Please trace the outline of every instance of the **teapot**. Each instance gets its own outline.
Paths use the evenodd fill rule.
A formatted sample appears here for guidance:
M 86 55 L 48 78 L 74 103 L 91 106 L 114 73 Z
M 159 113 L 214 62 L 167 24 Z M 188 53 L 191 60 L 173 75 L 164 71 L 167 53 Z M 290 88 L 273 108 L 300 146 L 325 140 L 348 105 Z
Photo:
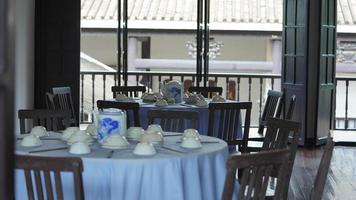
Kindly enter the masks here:
M 173 80 L 163 84 L 164 83 L 160 83 L 161 92 L 162 92 L 164 98 L 173 98 L 175 101 L 175 103 L 181 103 L 183 100 L 183 88 L 182 84 L 178 81 L 177 80 Z
M 122 111 L 123 110 L 113 108 L 109 108 L 109 109 L 98 110 L 94 111 L 94 124 L 96 125 L 97 131 L 97 138 L 99 142 L 101 142 L 111 135 L 116 134 L 118 134 L 125 135 L 127 130 L 127 117 L 126 112 Z

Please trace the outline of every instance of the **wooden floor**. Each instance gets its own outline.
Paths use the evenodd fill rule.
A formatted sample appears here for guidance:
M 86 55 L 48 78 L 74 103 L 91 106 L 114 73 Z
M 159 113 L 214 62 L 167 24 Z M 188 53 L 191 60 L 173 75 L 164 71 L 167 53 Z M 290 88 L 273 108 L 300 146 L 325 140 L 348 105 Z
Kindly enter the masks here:
M 356 200 L 356 147 L 335 146 L 328 176 L 323 195 L 323 200 Z M 289 199 L 298 199 L 296 200 L 308 199 L 309 194 L 317 171 L 322 153 L 323 153 L 322 148 L 309 149 L 301 148 L 298 151 L 294 166 L 293 172 L 290 184 Z

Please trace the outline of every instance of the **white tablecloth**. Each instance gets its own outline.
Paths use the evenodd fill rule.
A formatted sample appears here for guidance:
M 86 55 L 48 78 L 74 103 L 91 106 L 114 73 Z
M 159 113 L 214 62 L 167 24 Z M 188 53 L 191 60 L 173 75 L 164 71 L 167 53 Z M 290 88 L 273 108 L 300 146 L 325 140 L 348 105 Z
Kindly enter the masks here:
M 81 156 L 84 164 L 83 180 L 86 199 L 121 199 L 134 200 L 138 199 L 157 200 L 161 199 L 164 200 L 199 200 L 220 199 L 222 194 L 226 171 L 225 165 L 228 155 L 228 151 L 227 144 L 223 141 L 212 137 L 202 136 L 202 141 L 218 141 L 218 143 L 204 143 L 202 149 L 189 150 L 179 147 L 179 136 L 170 136 L 165 138 L 165 146 L 177 149 L 186 153 L 179 153 L 157 147 L 157 154 L 150 157 L 137 156 L 132 153 L 135 144 L 131 145 L 129 149 L 123 150 L 116 150 L 111 159 L 106 158 L 110 150 L 101 148 L 98 143 L 92 146 L 92 153 Z M 76 155 L 69 154 L 67 150 L 50 151 L 39 153 L 27 153 L 36 148 L 22 148 L 17 140 L 16 149 L 16 154 L 25 154 L 45 156 L 59 156 L 63 157 Z M 16 170 L 16 199 L 27 199 L 26 187 L 22 171 Z M 72 175 L 63 173 L 62 177 L 64 184 L 65 199 L 73 199 L 73 188 Z M 65 146 L 64 142 L 57 140 L 43 140 L 44 145 L 35 149 L 43 149 L 54 147 Z

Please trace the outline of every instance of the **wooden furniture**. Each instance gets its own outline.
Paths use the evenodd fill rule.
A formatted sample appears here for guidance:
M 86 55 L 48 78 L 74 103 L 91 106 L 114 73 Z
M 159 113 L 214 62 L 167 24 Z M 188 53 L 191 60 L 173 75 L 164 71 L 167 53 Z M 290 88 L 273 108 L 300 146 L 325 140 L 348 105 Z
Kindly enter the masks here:
M 265 199 L 268 184 L 273 172 L 276 172 L 278 178 L 276 188 L 273 199 L 285 199 L 283 195 L 288 190 L 289 180 L 288 176 L 292 170 L 290 163 L 291 152 L 288 150 L 273 150 L 271 151 L 266 151 L 253 154 L 249 154 L 231 155 L 227 162 L 227 171 L 224 188 L 222 199 L 225 200 L 231 200 L 233 195 L 236 178 L 236 172 L 238 168 L 242 173 L 240 187 L 238 194 L 238 199 L 259 199 L 257 200 Z
M 111 101 L 99 100 L 98 99 L 97 104 L 98 109 L 115 108 L 119 109 L 124 110 L 127 112 L 127 127 L 136 126 L 140 126 L 139 109 L 139 103 L 133 102 L 121 102 Z M 133 119 L 132 120 L 130 116 L 132 116 Z M 130 114 L 131 112 L 132 114 L 132 115 Z
M 313 187 L 311 191 L 310 198 L 310 200 L 321 200 L 322 198 L 323 193 L 325 184 L 329 169 L 331 161 L 333 151 L 334 147 L 334 143 L 330 137 L 329 137 L 327 141 L 327 143 L 324 148 L 324 152 L 322 156 Z
M 201 94 L 206 98 L 211 98 L 215 95 L 213 94 L 219 93 L 217 94 L 222 95 L 222 87 L 189 87 L 188 91 L 191 93 L 197 93 Z
M 42 126 L 46 127 L 47 130 L 54 130 L 52 131 L 62 130 L 65 128 L 69 126 L 69 120 L 71 116 L 70 112 L 67 110 L 48 110 L 38 109 L 35 109 L 31 110 L 19 110 L 18 112 L 18 116 L 20 123 L 20 130 L 21 134 L 24 134 L 30 131 L 33 126 Z M 25 123 L 28 119 L 31 123 Z M 30 125 L 26 128 L 26 124 Z
M 44 194 L 46 194 L 46 199 L 54 199 L 55 195 L 57 198 L 55 199 L 64 199 L 62 182 L 60 172 L 72 172 L 74 177 L 75 200 L 84 199 L 84 194 L 82 177 L 83 167 L 82 160 L 79 158 L 69 157 L 65 158 L 57 157 L 44 157 L 16 155 L 15 158 L 15 168 L 24 170 L 28 199 L 33 200 L 36 195 L 38 200 L 44 199 Z M 54 179 L 54 184 L 52 181 L 51 174 L 49 173 L 53 173 Z M 33 185 L 33 184 L 35 183 L 36 192 Z
M 243 152 L 247 152 L 247 147 L 249 135 L 250 122 L 250 118 L 252 106 L 252 102 L 230 102 L 226 103 L 209 103 L 209 113 L 208 136 L 215 136 L 226 141 L 230 145 L 239 145 L 239 151 Z M 243 123 L 243 138 L 241 139 L 237 138 L 237 134 L 240 129 L 239 128 Z M 245 113 L 244 118 L 244 123 L 241 122 L 241 114 Z M 220 119 L 217 123 L 214 116 L 218 114 Z M 216 134 L 214 130 L 218 130 Z
M 292 95 L 291 99 L 290 100 L 288 109 L 286 114 L 284 118 L 284 119 L 291 120 L 292 120 L 293 115 L 296 101 L 296 95 Z
M 261 135 L 263 135 L 264 129 L 266 125 L 268 118 L 279 118 L 280 114 L 281 114 L 282 104 L 282 99 L 283 93 L 278 91 L 269 90 L 265 106 L 259 123 L 258 133 Z
M 46 108 L 51 110 L 55 110 L 56 108 L 54 101 L 55 101 L 55 95 L 51 94 L 53 93 L 46 92 L 45 94 Z
M 182 132 L 186 129 L 188 128 L 192 128 L 197 129 L 198 115 L 198 113 L 193 111 L 187 111 L 167 110 L 149 110 L 147 116 L 148 114 L 148 124 L 155 124 L 159 123 L 163 130 L 164 131 L 178 132 Z
M 73 104 L 71 91 L 70 87 L 53 87 L 52 90 L 54 97 L 54 101 L 55 109 L 68 110 L 71 112 L 71 124 L 75 126 L 77 126 L 79 125 L 77 119 L 74 109 L 74 105 Z
M 142 94 L 146 92 L 146 87 L 144 86 L 112 86 L 111 89 L 113 93 L 113 98 L 116 98 L 117 94 L 125 94 L 126 96 L 133 97 L 139 97 L 140 93 Z

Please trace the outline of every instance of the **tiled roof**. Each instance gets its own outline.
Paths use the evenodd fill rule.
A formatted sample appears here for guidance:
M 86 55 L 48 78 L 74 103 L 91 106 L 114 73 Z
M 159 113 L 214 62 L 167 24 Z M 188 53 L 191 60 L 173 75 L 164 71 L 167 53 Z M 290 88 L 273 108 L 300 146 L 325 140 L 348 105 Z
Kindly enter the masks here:
M 282 24 L 282 6 L 283 0 L 211 0 L 210 3 L 211 9 L 210 13 L 211 23 L 228 23 L 273 24 Z M 128 0 L 128 13 L 130 21 L 134 21 L 187 22 L 196 22 L 196 14 L 197 0 Z M 117 19 L 117 0 L 81 0 L 82 20 L 91 21 L 112 21 Z M 338 14 L 338 25 L 356 25 L 356 0 L 337 0 Z

